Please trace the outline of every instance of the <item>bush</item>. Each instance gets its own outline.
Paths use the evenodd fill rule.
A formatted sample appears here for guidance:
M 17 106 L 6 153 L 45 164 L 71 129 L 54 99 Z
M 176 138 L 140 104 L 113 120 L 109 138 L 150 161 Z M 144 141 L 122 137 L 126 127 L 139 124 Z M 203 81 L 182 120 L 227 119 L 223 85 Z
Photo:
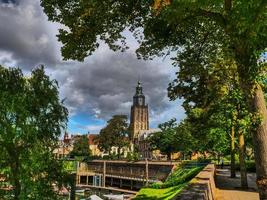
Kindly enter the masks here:
M 247 172 L 256 172 L 256 170 L 255 161 L 246 161 L 246 166 Z M 240 164 L 237 162 L 235 165 L 235 169 L 238 171 L 240 171 Z
M 105 160 L 115 160 L 119 157 L 114 153 L 113 153 L 109 155 L 104 155 L 102 159 Z
M 161 189 L 162 187 L 162 183 L 154 183 L 149 186 L 151 188 L 157 189 Z
M 126 160 L 127 158 L 127 161 L 138 161 L 140 158 L 140 156 L 138 152 L 131 152 L 133 153 L 129 152 L 127 154 Z
M 167 179 L 164 183 L 154 183 L 148 187 L 150 187 L 155 189 L 159 189 L 166 188 L 182 184 L 190 180 L 196 176 L 203 168 L 204 167 L 197 167 L 187 168 L 184 166 L 180 166 L 175 169 L 175 170 Z
M 190 180 L 196 176 L 203 168 L 204 167 L 195 167 L 190 169 L 184 168 L 182 168 L 180 169 L 171 176 L 162 184 L 161 188 L 165 188 L 181 184 L 186 182 Z

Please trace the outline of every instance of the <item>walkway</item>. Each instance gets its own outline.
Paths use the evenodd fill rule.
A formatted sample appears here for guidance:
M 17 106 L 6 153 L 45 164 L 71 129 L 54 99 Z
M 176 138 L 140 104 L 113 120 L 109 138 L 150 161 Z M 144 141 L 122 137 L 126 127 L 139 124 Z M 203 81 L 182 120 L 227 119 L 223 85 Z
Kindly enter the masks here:
M 257 187 L 255 182 L 256 178 L 256 174 L 254 173 L 248 173 L 248 181 L 249 189 L 243 191 L 240 187 L 240 174 L 238 171 L 236 174 L 237 178 L 230 178 L 230 170 L 226 168 L 227 169 L 217 169 L 216 172 L 216 186 L 218 189 L 218 200 L 259 200 L 259 196 L 257 192 Z

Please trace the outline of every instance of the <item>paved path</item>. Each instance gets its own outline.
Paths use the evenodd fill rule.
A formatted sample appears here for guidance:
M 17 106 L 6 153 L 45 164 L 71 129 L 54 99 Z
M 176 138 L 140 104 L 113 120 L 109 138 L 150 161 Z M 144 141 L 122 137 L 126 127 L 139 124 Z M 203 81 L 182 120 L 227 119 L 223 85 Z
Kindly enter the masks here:
M 216 172 L 216 186 L 218 189 L 218 200 L 259 200 L 259 196 L 257 192 L 257 187 L 255 182 L 256 178 L 256 174 L 254 173 L 248 173 L 248 181 L 249 189 L 243 191 L 240 187 L 240 175 L 237 171 L 237 177 L 235 178 L 230 178 L 230 170 L 228 169 L 217 169 Z

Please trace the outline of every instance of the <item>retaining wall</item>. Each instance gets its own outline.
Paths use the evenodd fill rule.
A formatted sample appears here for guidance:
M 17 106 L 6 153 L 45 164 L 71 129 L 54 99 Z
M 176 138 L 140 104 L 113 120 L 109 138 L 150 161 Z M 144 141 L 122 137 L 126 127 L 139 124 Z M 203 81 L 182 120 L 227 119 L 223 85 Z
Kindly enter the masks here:
M 216 189 L 214 177 L 215 175 L 215 165 L 213 164 L 208 164 L 202 171 L 198 173 L 196 177 L 189 182 L 189 186 L 185 188 L 182 192 L 177 195 L 174 199 L 179 200 L 215 200 L 216 198 Z

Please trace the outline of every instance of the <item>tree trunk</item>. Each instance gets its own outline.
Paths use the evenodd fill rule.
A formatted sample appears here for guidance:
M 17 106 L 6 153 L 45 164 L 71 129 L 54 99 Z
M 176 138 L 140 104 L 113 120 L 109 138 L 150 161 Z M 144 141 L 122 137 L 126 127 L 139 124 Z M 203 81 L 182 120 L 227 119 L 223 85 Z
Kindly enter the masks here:
M 221 154 L 219 153 L 218 152 L 217 159 L 217 165 L 221 164 L 220 163 L 221 158 Z
M 231 128 L 231 146 L 230 144 L 231 149 L 230 147 L 231 153 L 231 167 L 230 165 L 231 176 L 229 177 L 234 178 L 236 177 L 235 164 L 235 128 L 233 125 Z
M 70 200 L 75 200 L 75 196 L 76 184 L 76 176 L 77 175 L 73 174 L 68 175 L 70 176 L 70 189 L 71 187 L 70 192 Z
M 245 159 L 245 146 L 244 135 L 242 131 L 240 129 L 238 132 L 239 151 L 239 159 L 240 167 L 241 183 L 241 187 L 245 189 L 247 189 L 248 188 L 247 175 Z
M 256 122 L 258 117 L 259 117 L 260 121 L 257 125 L 257 121 L 255 124 L 256 129 L 253 133 L 253 138 L 255 154 L 256 169 L 257 175 L 257 182 L 258 188 L 260 195 L 260 199 L 262 200 L 266 200 L 267 198 L 267 111 L 266 107 L 265 100 L 262 89 L 260 85 L 256 85 L 254 88 L 254 94 L 252 100 L 252 108 L 256 116 Z
M 19 200 L 19 198 L 21 191 L 21 186 L 19 176 L 19 162 L 17 158 L 15 158 L 15 159 L 11 166 L 11 172 L 13 181 L 14 191 L 14 200 Z
M 250 111 L 253 115 L 252 135 L 254 147 L 254 153 L 256 166 L 257 180 L 256 182 L 257 184 L 261 200 L 267 200 L 267 112 L 265 100 L 263 92 L 261 86 L 257 81 L 254 72 L 258 66 L 257 61 L 257 57 L 254 56 L 252 50 L 254 49 L 250 49 L 245 45 L 245 41 L 241 41 L 236 43 L 234 41 L 236 59 L 238 66 L 238 72 L 242 89 L 247 98 Z
M 167 160 L 171 160 L 171 153 L 167 153 Z
M 121 149 L 122 148 L 118 147 L 118 153 L 117 151 L 118 154 L 117 156 L 119 160 L 120 158 L 120 153 Z

